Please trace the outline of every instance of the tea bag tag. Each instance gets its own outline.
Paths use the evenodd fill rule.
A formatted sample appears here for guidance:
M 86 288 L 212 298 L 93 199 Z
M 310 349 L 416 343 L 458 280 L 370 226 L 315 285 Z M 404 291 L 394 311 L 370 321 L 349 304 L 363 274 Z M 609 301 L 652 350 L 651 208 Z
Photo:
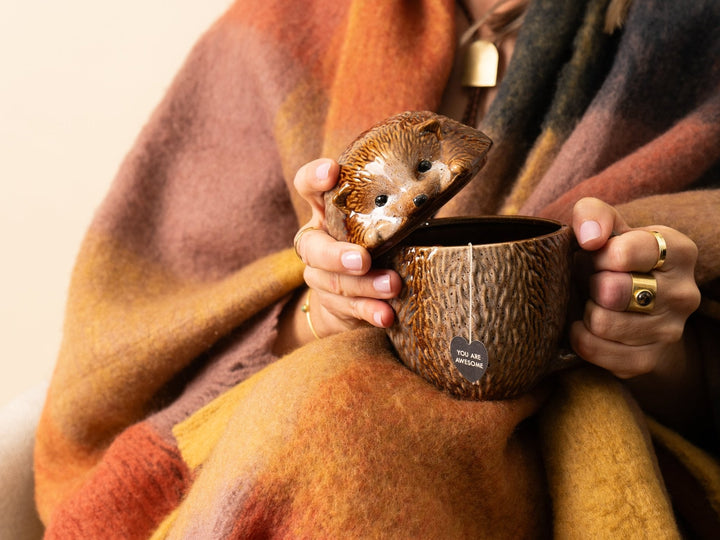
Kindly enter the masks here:
M 488 354 L 485 345 L 480 341 L 472 341 L 473 311 L 473 256 L 472 243 L 468 243 L 468 262 L 469 266 L 468 275 L 468 339 L 461 336 L 455 336 L 451 341 L 450 347 L 451 357 L 456 367 L 462 376 L 470 382 L 474 384 L 480 380 L 486 371 L 488 366 Z
M 498 50 L 495 44 L 489 41 L 482 39 L 478 39 L 469 46 L 465 56 L 465 62 L 462 79 L 462 85 L 468 87 L 494 87 L 497 83 L 497 77 L 499 62 L 499 55 Z
M 482 342 L 478 341 L 469 342 L 463 336 L 455 336 L 451 342 L 451 354 L 455 365 L 462 376 L 470 382 L 474 384 L 480 381 L 487 369 L 488 363 L 488 356 L 486 348 Z

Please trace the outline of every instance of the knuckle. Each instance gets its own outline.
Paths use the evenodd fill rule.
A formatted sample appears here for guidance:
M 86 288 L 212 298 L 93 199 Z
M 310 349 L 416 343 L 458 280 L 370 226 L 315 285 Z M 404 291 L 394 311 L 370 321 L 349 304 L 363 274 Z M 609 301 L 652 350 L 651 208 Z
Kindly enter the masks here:
M 673 324 L 668 328 L 664 331 L 662 335 L 665 342 L 669 344 L 678 342 L 683 338 L 684 330 L 684 324 Z
M 684 299 L 683 306 L 685 311 L 688 316 L 693 312 L 699 308 L 701 301 L 701 294 L 696 284 L 693 282 L 688 286 L 683 298 Z
M 311 267 L 316 267 L 315 261 L 316 258 L 314 252 L 312 239 L 315 231 L 311 229 L 308 231 L 306 226 L 305 230 L 296 241 L 296 249 L 304 264 Z
M 328 270 L 326 261 L 332 260 L 333 253 L 331 247 L 326 244 L 323 239 L 322 231 L 316 227 L 302 235 L 298 243 L 298 250 L 305 264 L 314 268 Z
M 306 265 L 303 271 L 303 278 L 305 282 L 309 285 L 313 278 L 313 271 L 311 267 Z
M 613 301 L 615 296 L 612 291 L 610 287 L 606 287 L 601 284 L 598 288 L 596 301 L 599 305 L 607 307 L 613 305 Z
M 668 259 L 672 259 L 673 266 L 694 268 L 698 257 L 699 251 L 695 242 L 688 236 L 674 229 L 663 226 L 659 226 L 654 228 L 663 235 L 668 245 L 667 249 Z
M 626 367 L 615 374 L 622 379 L 627 379 L 651 372 L 657 363 L 657 359 L 655 353 L 651 350 L 640 350 L 631 355 L 630 361 L 628 362 Z
M 590 308 L 586 312 L 585 320 L 587 329 L 596 336 L 603 338 L 607 337 L 613 329 L 612 318 L 612 312 L 605 309 L 594 309 Z
M 629 270 L 631 265 L 630 263 L 631 255 L 629 250 L 628 250 L 623 242 L 615 241 L 617 242 L 607 243 L 607 255 L 612 267 L 619 270 Z
M 293 184 L 296 190 L 302 193 L 306 184 L 304 182 L 305 172 L 307 169 L 307 165 L 303 165 L 297 170 L 293 179 Z
M 296 247 L 297 254 L 299 255 L 301 260 L 307 267 L 312 266 L 309 258 L 306 252 L 304 240 L 306 240 L 301 236 L 297 242 Z
M 689 301 L 689 306 L 691 310 L 691 313 L 695 311 L 700 307 L 702 300 L 702 295 L 698 287 L 694 284 L 692 297 Z
M 350 312 L 353 318 L 358 319 L 363 319 L 361 306 L 361 302 L 356 298 L 352 298 L 350 301 Z
M 627 292 L 624 284 L 621 280 L 617 279 L 611 274 L 607 274 L 601 273 L 596 280 L 596 288 L 597 294 L 596 302 L 603 307 L 611 309 L 622 309 L 627 302 Z
M 694 280 L 686 282 L 675 286 L 668 292 L 669 297 L 668 299 L 669 309 L 680 316 L 686 317 L 698 309 L 701 301 L 701 294 Z
M 634 370 L 626 368 L 622 368 L 613 370 L 613 374 L 618 378 L 624 380 L 630 379 L 638 375 Z
M 613 374 L 619 379 L 623 380 L 627 380 L 635 377 L 644 372 L 637 368 L 639 367 L 635 364 L 634 366 L 617 368 L 613 370 Z
M 332 293 L 336 295 L 344 296 L 345 293 L 342 280 L 340 274 L 330 272 L 329 277 L 328 290 Z
M 576 332 L 574 340 L 574 347 L 577 353 L 584 359 L 592 362 L 598 353 L 596 340 L 593 337 L 591 333 L 587 329 L 584 331 Z

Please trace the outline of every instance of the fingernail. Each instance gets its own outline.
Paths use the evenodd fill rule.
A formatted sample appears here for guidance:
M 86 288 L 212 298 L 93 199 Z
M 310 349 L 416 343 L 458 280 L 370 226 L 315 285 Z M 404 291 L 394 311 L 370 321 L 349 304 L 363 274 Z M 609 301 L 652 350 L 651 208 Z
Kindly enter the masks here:
M 360 254 L 354 251 L 347 251 L 341 255 L 341 261 L 344 267 L 349 270 L 360 270 L 362 267 L 362 258 Z
M 373 315 L 373 319 L 377 326 L 384 327 L 384 324 L 382 318 L 382 313 L 380 312 L 375 312 Z
M 390 292 L 391 288 L 390 281 L 390 277 L 387 275 L 380 275 L 373 280 L 373 286 L 376 291 L 382 293 L 386 293 Z
M 579 230 L 578 239 L 581 245 L 585 243 L 601 236 L 601 228 L 598 222 L 593 220 L 589 220 L 582 223 Z
M 315 173 L 317 178 L 321 180 L 324 180 L 328 178 L 329 170 L 330 166 L 330 162 L 326 162 L 324 163 L 323 163 L 317 167 Z

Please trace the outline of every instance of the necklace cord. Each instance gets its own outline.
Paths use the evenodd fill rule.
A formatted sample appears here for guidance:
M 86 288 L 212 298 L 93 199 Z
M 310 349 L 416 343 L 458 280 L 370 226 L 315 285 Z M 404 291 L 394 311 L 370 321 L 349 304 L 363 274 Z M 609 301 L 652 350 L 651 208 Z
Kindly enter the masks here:
M 487 23 L 494 36 L 493 46 L 497 47 L 505 37 L 520 28 L 523 24 L 528 2 L 524 2 L 495 17 L 496 11 L 510 0 L 499 0 L 492 5 L 479 20 L 474 21 L 472 14 L 464 0 L 458 0 L 458 5 L 470 24 L 469 28 L 464 32 L 459 41 L 458 50 L 466 45 L 472 38 L 481 39 L 479 29 Z M 476 125 L 484 88 L 480 87 L 468 87 L 469 96 L 467 105 L 462 118 L 464 124 L 475 127 Z

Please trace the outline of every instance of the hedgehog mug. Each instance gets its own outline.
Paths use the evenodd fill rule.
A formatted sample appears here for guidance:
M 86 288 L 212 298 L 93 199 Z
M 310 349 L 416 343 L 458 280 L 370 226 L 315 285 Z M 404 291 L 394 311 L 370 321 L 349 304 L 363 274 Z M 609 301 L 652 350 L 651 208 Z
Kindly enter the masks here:
M 484 133 L 446 117 L 427 111 L 407 111 L 384 120 L 358 136 L 339 157 L 340 177 L 336 187 L 325 193 L 326 226 L 335 239 L 357 243 L 370 251 L 379 266 L 392 266 L 405 282 L 399 297 L 390 302 L 396 312 L 395 324 L 387 330 L 402 362 L 427 380 L 457 396 L 474 399 L 499 399 L 514 396 L 532 387 L 545 374 L 560 366 L 565 358 L 556 352 L 568 302 L 570 228 L 549 220 L 502 217 L 441 221 L 417 228 L 473 178 L 484 165 L 492 142 Z M 401 247 L 386 253 L 401 241 Z
M 404 284 L 400 295 L 389 302 L 396 312 L 395 323 L 387 332 L 401 360 L 407 367 L 438 387 L 458 397 L 477 400 L 511 398 L 531 389 L 546 375 L 571 363 L 576 359 L 573 354 L 560 351 L 559 344 L 564 328 L 569 298 L 572 236 L 570 227 L 552 220 L 519 216 L 488 216 L 490 217 L 437 219 L 419 227 L 388 255 L 384 263 L 398 272 Z

